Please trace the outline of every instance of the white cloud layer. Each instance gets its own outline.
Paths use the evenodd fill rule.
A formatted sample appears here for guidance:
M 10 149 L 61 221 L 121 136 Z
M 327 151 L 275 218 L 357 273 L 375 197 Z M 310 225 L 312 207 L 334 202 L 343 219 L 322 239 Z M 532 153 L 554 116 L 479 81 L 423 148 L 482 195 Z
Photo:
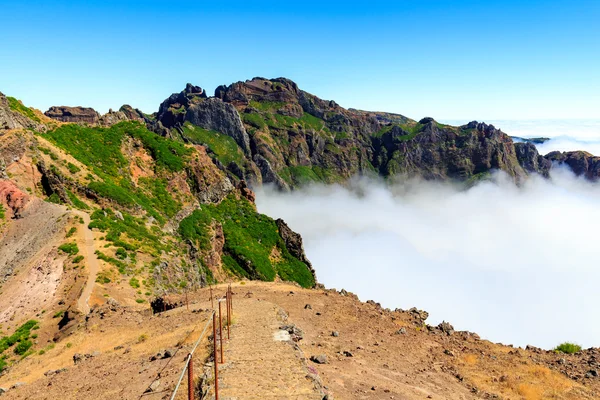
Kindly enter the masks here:
M 562 341 L 574 341 L 586 346 L 600 346 L 600 321 L 596 309 L 600 301 L 598 286 L 600 279 L 598 232 L 600 225 L 600 186 L 574 177 L 568 170 L 556 169 L 550 180 L 534 177 L 518 189 L 501 174 L 496 174 L 494 182 L 482 183 L 464 192 L 447 184 L 411 181 L 387 187 L 380 182 L 355 180 L 350 188 L 335 186 L 314 186 L 289 194 L 279 193 L 266 189 L 257 193 L 258 211 L 283 219 L 304 238 L 306 252 L 317 272 L 319 280 L 327 286 L 354 291 L 362 300 L 373 299 L 392 309 L 416 306 L 430 312 L 429 324 L 436 324 L 444 320 L 451 322 L 456 329 L 475 331 L 487 339 L 523 346 L 527 344 L 550 348 Z

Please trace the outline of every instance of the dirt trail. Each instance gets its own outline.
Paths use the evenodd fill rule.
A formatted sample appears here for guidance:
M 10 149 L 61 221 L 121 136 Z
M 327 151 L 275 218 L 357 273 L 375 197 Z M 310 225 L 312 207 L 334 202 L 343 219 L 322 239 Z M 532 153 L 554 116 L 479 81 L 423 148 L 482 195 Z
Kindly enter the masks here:
M 88 227 L 90 221 L 90 217 L 87 213 L 81 212 L 76 212 L 76 214 L 82 217 L 84 221 L 84 229 L 83 227 L 85 241 L 86 263 L 88 270 L 88 276 L 87 281 L 77 302 L 77 308 L 85 315 L 89 314 L 90 308 L 88 302 L 94 288 L 98 271 L 99 271 L 99 265 L 95 250 L 93 232 Z
M 225 346 L 225 362 L 220 370 L 220 397 L 232 399 L 262 399 L 267 398 L 290 399 L 323 399 L 322 395 L 312 380 L 307 377 L 310 372 L 301 351 L 289 341 L 276 340 L 276 336 L 285 338 L 287 333 L 278 329 L 283 323 L 278 313 L 279 307 L 272 303 L 251 298 L 247 299 L 237 298 L 234 304 L 234 326 L 231 333 L 231 339 Z

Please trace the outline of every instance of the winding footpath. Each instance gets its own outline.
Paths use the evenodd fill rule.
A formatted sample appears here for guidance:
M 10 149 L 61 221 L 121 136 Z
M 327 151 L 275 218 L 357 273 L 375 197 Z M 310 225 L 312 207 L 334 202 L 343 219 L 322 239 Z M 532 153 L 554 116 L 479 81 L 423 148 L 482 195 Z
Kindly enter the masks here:
M 99 265 L 97 257 L 95 253 L 95 249 L 93 233 L 89 228 L 90 220 L 90 216 L 86 213 L 77 211 L 75 214 L 83 218 L 84 222 L 83 232 L 84 231 L 86 265 L 88 274 L 87 281 L 77 302 L 77 307 L 85 316 L 90 312 L 90 308 L 88 302 L 94 288 L 99 269 Z

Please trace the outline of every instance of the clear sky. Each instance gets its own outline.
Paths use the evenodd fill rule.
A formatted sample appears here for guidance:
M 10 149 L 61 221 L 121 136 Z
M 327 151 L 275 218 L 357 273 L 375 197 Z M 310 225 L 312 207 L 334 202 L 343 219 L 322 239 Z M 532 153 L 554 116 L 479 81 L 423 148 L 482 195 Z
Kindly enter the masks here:
M 156 111 L 160 102 L 172 93 L 181 91 L 187 81 L 202 86 L 212 95 L 216 86 L 258 76 L 273 77 L 285 76 L 297 82 L 301 88 L 326 99 L 335 99 L 341 106 L 401 113 L 413 118 L 464 119 L 600 118 L 600 0 L 542 1 L 532 0 L 444 1 L 418 0 L 402 1 L 205 1 L 201 0 L 157 1 L 0 1 L 0 90 L 44 111 L 51 105 L 89 105 L 103 112 L 127 103 L 148 112 Z

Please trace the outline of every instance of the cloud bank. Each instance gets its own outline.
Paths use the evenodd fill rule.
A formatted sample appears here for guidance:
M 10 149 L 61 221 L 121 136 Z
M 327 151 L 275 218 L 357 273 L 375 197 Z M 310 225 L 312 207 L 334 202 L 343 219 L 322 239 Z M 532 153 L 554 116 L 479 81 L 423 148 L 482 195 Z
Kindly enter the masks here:
M 528 344 L 549 348 L 563 341 L 574 341 L 586 346 L 600 346 L 600 319 L 594 310 L 600 299 L 597 287 L 600 277 L 598 234 L 600 223 L 600 186 L 574 177 L 568 170 L 555 169 L 550 180 L 534 177 L 518 189 L 501 174 L 466 191 L 446 184 L 414 181 L 389 185 L 374 181 L 356 180 L 347 188 L 336 186 L 314 186 L 289 194 L 279 193 L 267 188 L 257 193 L 258 211 L 283 219 L 304 237 L 306 251 L 317 272 L 319 280 L 327 286 L 354 291 L 362 300 L 373 299 L 392 309 L 416 306 L 430 312 L 429 324 L 436 324 L 444 320 L 451 322 L 456 329 L 473 331 L 490 340 L 524 346 Z

